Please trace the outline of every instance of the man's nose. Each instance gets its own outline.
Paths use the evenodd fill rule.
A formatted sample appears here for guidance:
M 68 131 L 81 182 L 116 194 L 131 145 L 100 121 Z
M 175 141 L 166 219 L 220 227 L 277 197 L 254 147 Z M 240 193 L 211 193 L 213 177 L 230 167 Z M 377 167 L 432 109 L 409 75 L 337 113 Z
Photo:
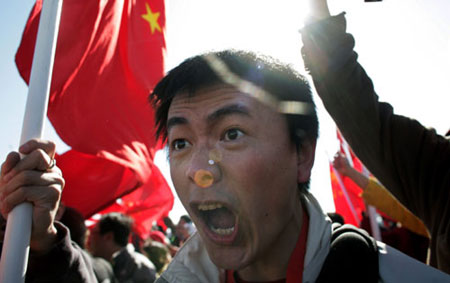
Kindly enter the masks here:
M 215 183 L 219 181 L 221 177 L 221 165 L 219 161 L 211 159 L 212 153 L 218 152 L 216 150 L 212 150 L 204 148 L 194 152 L 191 157 L 189 166 L 186 173 L 191 182 L 195 183 L 198 187 L 202 188 L 206 188 L 210 187 Z

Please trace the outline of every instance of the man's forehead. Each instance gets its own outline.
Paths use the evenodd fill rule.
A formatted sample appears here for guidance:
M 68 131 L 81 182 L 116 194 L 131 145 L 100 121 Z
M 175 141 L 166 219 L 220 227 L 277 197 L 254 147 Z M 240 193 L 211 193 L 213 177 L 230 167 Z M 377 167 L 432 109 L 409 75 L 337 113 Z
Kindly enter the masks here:
M 169 118 L 173 116 L 182 113 L 186 110 L 195 109 L 198 114 L 209 115 L 221 107 L 232 104 L 250 110 L 254 107 L 255 101 L 249 94 L 241 92 L 233 87 L 225 85 L 217 85 L 219 86 L 204 87 L 192 93 L 187 91 L 178 92 L 170 104 L 168 115 Z

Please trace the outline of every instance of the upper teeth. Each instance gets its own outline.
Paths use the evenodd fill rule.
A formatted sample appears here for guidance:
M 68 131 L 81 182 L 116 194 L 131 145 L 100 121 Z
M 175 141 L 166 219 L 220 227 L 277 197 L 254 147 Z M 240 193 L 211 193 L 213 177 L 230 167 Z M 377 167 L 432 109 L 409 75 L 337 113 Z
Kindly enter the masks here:
M 204 211 L 218 209 L 223 207 L 223 205 L 218 203 L 216 204 L 200 204 L 198 207 L 199 210 Z

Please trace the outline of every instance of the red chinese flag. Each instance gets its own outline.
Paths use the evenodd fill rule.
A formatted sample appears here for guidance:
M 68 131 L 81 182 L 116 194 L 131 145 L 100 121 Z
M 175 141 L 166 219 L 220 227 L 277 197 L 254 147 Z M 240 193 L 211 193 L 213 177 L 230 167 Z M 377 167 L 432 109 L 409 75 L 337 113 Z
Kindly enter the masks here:
M 166 191 L 153 189 L 153 188 L 167 185 L 166 181 L 163 176 L 160 174 L 154 176 L 151 184 L 144 184 L 143 187 L 126 195 L 104 210 L 98 213 L 103 214 L 110 212 L 121 212 L 130 216 L 134 219 L 134 231 L 143 239 L 147 239 L 150 235 L 152 225 L 155 220 L 161 220 L 167 216 L 167 212 L 173 207 L 173 199 L 168 199 Z M 155 202 L 154 199 L 165 201 L 167 203 Z M 161 209 L 166 205 L 165 209 Z
M 173 196 L 157 167 L 153 165 L 154 152 L 161 146 L 155 139 L 153 110 L 147 101 L 147 97 L 153 87 L 163 74 L 163 69 L 165 46 L 165 9 L 163 0 L 117 0 L 103 1 L 81 0 L 65 0 L 63 5 L 51 87 L 48 116 L 60 138 L 73 149 L 57 158 L 66 180 L 66 186 L 61 200 L 67 205 L 77 208 L 87 217 L 113 204 L 115 200 L 137 189 L 146 197 L 145 202 L 151 212 L 147 216 L 154 219 L 167 214 L 173 204 Z M 42 2 L 38 0 L 26 25 L 21 44 L 16 55 L 16 64 L 24 80 L 28 83 Z
M 336 212 L 341 215 L 344 219 L 345 223 L 354 225 L 359 226 L 361 219 L 361 211 L 359 207 L 355 205 L 355 195 L 351 194 L 344 184 L 343 178 L 339 174 L 333 167 L 332 163 L 330 161 L 330 167 L 331 185 L 333 194 L 333 198 Z M 340 183 L 339 178 L 342 178 Z
M 338 176 L 342 182 L 340 184 L 337 174 L 339 174 L 333 167 L 331 163 L 330 164 L 331 179 L 334 203 L 335 203 L 336 212 L 340 214 L 344 217 L 345 222 L 357 226 L 359 226 L 362 219 L 362 212 L 365 211 L 365 205 L 361 195 L 363 190 L 347 176 Z M 359 160 L 353 153 L 346 143 L 346 142 L 338 131 L 337 133 L 340 144 L 341 152 L 351 160 L 355 169 L 361 172 L 363 167 L 362 163 Z

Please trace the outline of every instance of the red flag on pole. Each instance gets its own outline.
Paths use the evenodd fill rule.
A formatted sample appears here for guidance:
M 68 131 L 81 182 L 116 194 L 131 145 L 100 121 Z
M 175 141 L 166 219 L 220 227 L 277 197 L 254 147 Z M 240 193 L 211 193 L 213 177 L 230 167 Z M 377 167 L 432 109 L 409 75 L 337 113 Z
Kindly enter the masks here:
M 331 179 L 334 203 L 335 203 L 336 212 L 343 216 L 345 223 L 352 224 L 358 227 L 362 219 L 362 212 L 365 211 L 365 205 L 361 195 L 363 190 L 347 176 L 340 176 L 333 166 L 330 161 L 330 167 Z M 361 171 L 363 167 L 361 161 L 356 157 L 348 146 L 338 130 L 337 134 L 340 141 L 340 151 L 348 158 L 350 163 L 356 170 Z
M 115 200 L 137 189 L 141 191 L 140 195 L 148 197 L 145 202 L 149 212 L 148 216 L 154 220 L 167 214 L 173 204 L 173 195 L 157 167 L 153 165 L 154 153 L 162 146 L 155 139 L 153 110 L 147 101 L 147 97 L 153 87 L 163 74 L 165 46 L 165 9 L 163 0 L 117 0 L 111 1 L 65 0 L 63 4 L 58 43 L 56 51 L 48 112 L 48 116 L 60 138 L 73 149 L 56 158 L 67 182 L 61 200 L 67 205 L 77 208 L 87 217 L 115 203 Z M 38 0 L 30 15 L 16 57 L 16 64 L 24 80 L 28 83 L 42 0 Z
M 349 191 L 344 183 L 343 178 L 339 174 L 334 168 L 330 161 L 330 169 L 331 183 L 335 208 L 336 212 L 341 215 L 344 219 L 345 223 L 354 225 L 358 227 L 360 224 L 362 218 L 361 215 L 361 208 L 355 204 L 355 195 L 350 191 Z

